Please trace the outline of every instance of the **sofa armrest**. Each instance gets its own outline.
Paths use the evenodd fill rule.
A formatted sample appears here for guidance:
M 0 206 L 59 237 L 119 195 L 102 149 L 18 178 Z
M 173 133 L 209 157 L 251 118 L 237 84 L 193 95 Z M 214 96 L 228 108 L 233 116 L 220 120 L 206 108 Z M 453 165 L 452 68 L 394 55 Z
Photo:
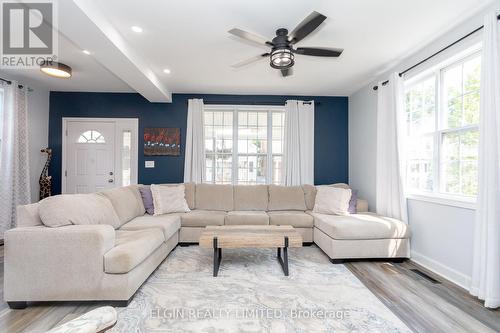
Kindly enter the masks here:
M 50 297 L 51 293 L 57 294 L 64 294 L 66 288 L 89 288 L 93 284 L 92 280 L 98 278 L 99 274 L 103 274 L 104 260 L 104 254 L 115 245 L 115 231 L 111 225 L 72 225 L 63 227 L 51 228 L 43 226 L 16 228 L 7 231 L 4 236 L 5 240 L 4 269 L 5 276 L 4 287 L 4 297 L 6 301 L 28 300 L 36 301 L 37 299 Z
M 368 212 L 368 201 L 363 199 L 357 199 L 357 212 Z

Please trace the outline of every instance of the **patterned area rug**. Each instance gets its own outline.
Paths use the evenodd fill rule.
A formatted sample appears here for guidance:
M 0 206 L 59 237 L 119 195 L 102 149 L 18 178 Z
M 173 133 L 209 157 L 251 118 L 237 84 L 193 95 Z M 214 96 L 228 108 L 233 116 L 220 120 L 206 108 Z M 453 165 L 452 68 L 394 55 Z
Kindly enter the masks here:
M 331 264 L 327 256 L 316 246 L 293 249 L 289 252 L 290 276 L 285 278 L 274 251 L 267 249 L 253 249 L 225 250 L 218 277 L 212 277 L 213 252 L 209 249 L 204 249 L 197 246 L 176 248 L 137 292 L 133 300 L 127 308 L 118 309 L 118 321 L 112 332 L 303 332 L 412 332 L 386 307 L 344 266 Z

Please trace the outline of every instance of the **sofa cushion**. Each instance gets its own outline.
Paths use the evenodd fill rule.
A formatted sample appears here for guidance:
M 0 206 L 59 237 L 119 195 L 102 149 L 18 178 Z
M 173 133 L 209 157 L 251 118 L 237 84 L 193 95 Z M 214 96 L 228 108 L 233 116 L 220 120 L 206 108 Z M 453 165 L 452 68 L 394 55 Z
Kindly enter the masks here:
M 162 231 L 159 229 L 147 229 L 149 230 L 127 231 L 116 231 L 115 246 L 104 254 L 104 271 L 107 273 L 119 274 L 129 272 L 151 255 L 157 248 L 163 244 L 165 240 Z
M 89 194 L 69 194 L 57 195 L 46 198 L 39 203 L 38 211 L 43 224 L 49 227 L 57 227 L 74 224 L 79 225 L 107 224 L 116 229 L 121 225 L 120 221 L 111 203 L 107 198 L 95 193 Z
M 313 210 L 315 202 L 316 188 L 314 185 L 306 184 L 305 183 L 302 187 L 304 193 L 306 208 L 311 211 Z
M 268 213 L 271 225 L 290 225 L 297 228 L 312 228 L 314 223 L 314 219 L 311 215 L 304 212 L 296 211 L 270 211 Z
M 352 191 L 349 189 L 345 189 L 336 187 L 328 186 L 318 186 L 316 196 L 313 212 L 326 214 L 345 215 L 349 215 L 349 205 L 352 195 Z
M 305 211 L 306 209 L 304 194 L 301 186 L 287 186 L 269 185 L 269 201 L 268 210 L 273 211 L 294 210 Z
M 229 211 L 233 210 L 233 185 L 205 184 L 196 184 L 195 199 L 196 209 L 206 210 L 221 211 Z
M 138 216 L 142 216 L 145 212 L 143 201 L 137 185 L 131 185 L 124 187 L 120 187 L 100 192 L 100 194 L 104 196 L 110 200 L 120 221 L 121 226 L 122 225 L 127 222 Z
M 269 225 L 269 217 L 265 211 L 232 211 L 228 212 L 225 218 L 225 225 Z
M 204 227 L 210 225 L 224 225 L 224 220 L 227 212 L 220 211 L 198 210 L 193 210 L 193 211 L 186 213 L 180 215 L 181 219 L 181 227 Z
M 151 190 L 153 198 L 155 212 L 154 213 L 155 216 L 172 213 L 176 213 L 189 212 L 190 210 L 186 201 L 185 196 L 185 186 L 181 184 L 174 186 L 167 186 L 151 184 Z
M 147 214 L 154 215 L 154 209 L 153 198 L 150 185 L 142 185 L 144 186 L 139 186 L 139 191 L 141 195 L 143 202 L 143 204 L 147 213 Z
M 348 212 L 351 214 L 356 214 L 357 212 L 358 191 L 359 190 L 351 190 L 351 199 L 350 197 Z
M 188 205 L 189 209 L 195 209 L 195 183 L 189 182 L 191 183 L 176 183 L 160 184 L 158 185 L 167 186 L 173 186 L 184 185 L 185 191 L 185 199 Z
M 239 211 L 266 211 L 268 208 L 268 185 L 235 185 L 233 190 L 234 192 L 234 210 Z
M 43 224 L 39 214 L 39 202 L 30 204 L 17 206 L 16 215 L 16 227 L 27 227 L 41 225 Z
M 195 183 L 189 182 L 191 183 L 184 183 L 185 189 L 185 198 L 188 204 L 188 207 L 191 209 L 195 209 L 195 190 L 196 188 Z
M 156 229 L 161 229 L 163 232 L 165 240 L 168 240 L 172 236 L 179 230 L 181 225 L 180 220 L 180 216 L 176 214 L 169 214 L 157 216 L 153 216 L 146 214 L 145 215 L 137 217 L 120 227 L 120 230 L 126 230 L 133 231 L 137 230 Z
M 315 213 L 311 213 L 314 218 L 314 226 L 319 229 L 329 236 L 334 239 L 343 240 L 391 239 L 409 238 L 410 232 L 408 225 L 396 219 L 381 216 L 371 213 L 356 214 L 344 216 L 334 215 L 330 215 Z
M 303 190 L 304 192 L 307 209 L 308 210 L 312 211 L 314 208 L 316 194 L 317 190 L 316 191 L 316 186 L 310 185 L 302 185 Z M 347 184 L 343 183 L 334 183 L 336 184 L 326 185 L 321 185 L 324 186 L 329 186 L 347 189 L 351 188 Z

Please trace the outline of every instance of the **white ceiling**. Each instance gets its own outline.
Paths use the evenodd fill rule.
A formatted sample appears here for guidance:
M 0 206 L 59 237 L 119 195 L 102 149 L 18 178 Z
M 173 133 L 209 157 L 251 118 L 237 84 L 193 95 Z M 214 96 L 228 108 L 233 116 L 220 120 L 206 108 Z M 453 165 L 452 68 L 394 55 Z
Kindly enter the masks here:
M 168 101 L 171 93 L 281 94 L 314 95 L 349 95 L 377 74 L 386 66 L 429 42 L 442 33 L 493 1 L 487 0 L 328 0 L 259 0 L 245 1 L 223 0 L 171 0 L 167 1 L 149 0 L 73 0 L 74 6 L 60 5 L 60 31 L 72 41 L 61 40 L 60 60 L 74 67 L 73 79 L 63 81 L 46 77 L 37 71 L 19 71 L 10 75 L 21 74 L 39 84 L 44 84 L 52 90 L 91 91 L 137 91 L 153 101 Z M 227 30 L 237 27 L 272 39 L 277 28 L 284 27 L 291 30 L 314 9 L 328 17 L 318 30 L 300 42 L 298 46 L 340 47 L 346 49 L 339 59 L 297 56 L 293 77 L 282 78 L 278 71 L 270 68 L 267 60 L 236 70 L 229 65 L 264 52 L 266 48 L 247 43 L 229 35 Z M 141 26 L 144 31 L 138 35 L 130 30 L 131 25 Z M 91 56 L 84 55 L 80 49 L 93 47 Z M 161 71 L 168 67 L 172 73 L 168 76 Z M 97 43 L 94 31 L 102 32 Z M 159 90 L 155 96 L 150 90 Z
M 2 77 L 17 80 L 22 83 L 27 82 L 36 87 L 45 87 L 53 91 L 82 91 L 105 92 L 134 92 L 132 89 L 115 75 L 109 71 L 92 57 L 85 55 L 80 48 L 75 45 L 62 35 L 59 39 L 59 57 L 63 63 L 70 65 L 72 67 L 73 77 L 69 80 L 53 78 L 43 74 L 37 69 L 31 69 L 13 70 L 1 69 Z

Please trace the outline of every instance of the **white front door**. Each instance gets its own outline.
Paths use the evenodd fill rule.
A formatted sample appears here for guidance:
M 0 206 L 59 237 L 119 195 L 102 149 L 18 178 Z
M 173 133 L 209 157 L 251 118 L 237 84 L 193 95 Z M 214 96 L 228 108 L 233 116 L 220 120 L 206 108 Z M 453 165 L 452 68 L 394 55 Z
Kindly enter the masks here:
M 68 121 L 66 127 L 66 151 L 65 155 L 66 159 L 66 186 L 65 193 L 90 193 L 99 191 L 110 188 L 115 187 L 115 122 L 77 121 Z

